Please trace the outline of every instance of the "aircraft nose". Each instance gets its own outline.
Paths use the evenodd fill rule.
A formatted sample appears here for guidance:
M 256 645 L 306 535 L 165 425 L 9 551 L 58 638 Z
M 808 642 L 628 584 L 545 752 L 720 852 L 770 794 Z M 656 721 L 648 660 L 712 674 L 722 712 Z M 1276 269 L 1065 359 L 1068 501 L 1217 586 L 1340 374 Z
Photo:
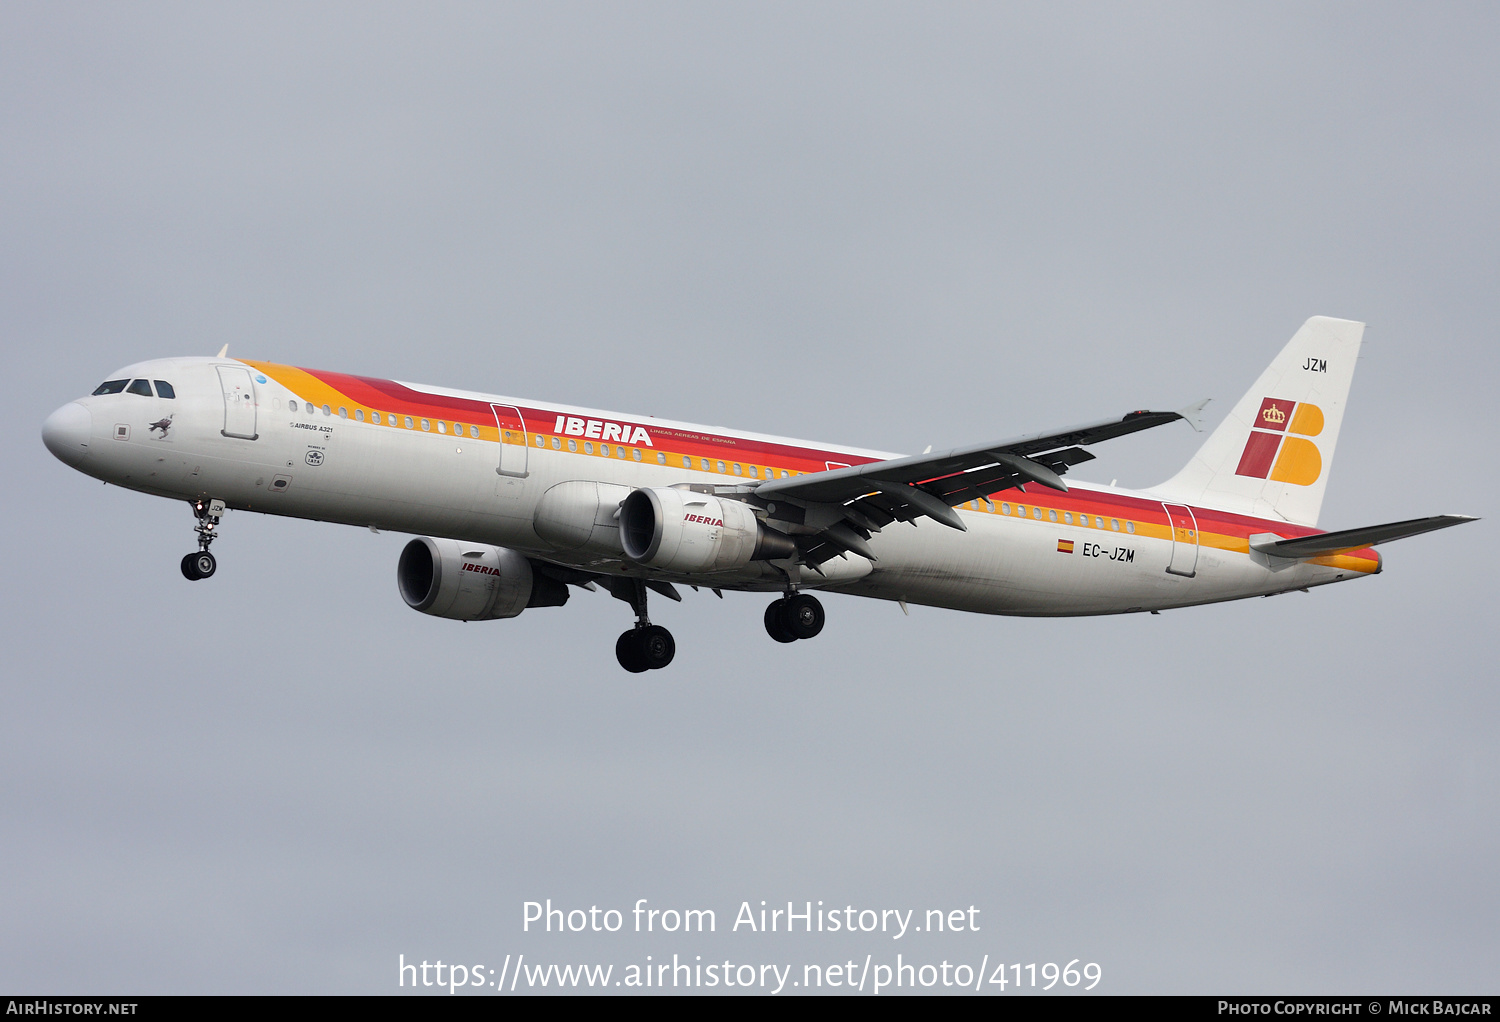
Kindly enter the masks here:
M 77 466 L 88 455 L 92 431 L 92 413 L 78 402 L 71 402 L 53 412 L 45 421 L 42 428 L 42 438 L 45 445 L 58 459 L 71 466 Z

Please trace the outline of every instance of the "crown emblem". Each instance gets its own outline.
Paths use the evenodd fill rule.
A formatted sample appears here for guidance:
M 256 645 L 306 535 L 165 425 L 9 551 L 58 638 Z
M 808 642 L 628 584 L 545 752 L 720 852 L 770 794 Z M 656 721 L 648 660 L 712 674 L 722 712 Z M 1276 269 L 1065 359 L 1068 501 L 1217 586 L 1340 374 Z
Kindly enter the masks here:
M 1286 422 L 1286 414 L 1279 408 L 1275 406 L 1271 406 L 1264 409 L 1262 416 L 1267 422 L 1280 424 Z

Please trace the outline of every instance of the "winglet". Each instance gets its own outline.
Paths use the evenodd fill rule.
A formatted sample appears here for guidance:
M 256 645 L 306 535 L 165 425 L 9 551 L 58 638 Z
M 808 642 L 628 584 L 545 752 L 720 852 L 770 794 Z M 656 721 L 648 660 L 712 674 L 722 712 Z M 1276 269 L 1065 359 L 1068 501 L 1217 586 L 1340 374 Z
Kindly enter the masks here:
M 1204 423 L 1203 416 L 1204 407 L 1213 399 L 1207 398 L 1179 410 L 1178 414 L 1197 432 L 1202 432 Z
M 227 354 L 229 345 L 225 343 L 218 353 L 216 357 L 219 358 L 223 358 L 227 357 Z

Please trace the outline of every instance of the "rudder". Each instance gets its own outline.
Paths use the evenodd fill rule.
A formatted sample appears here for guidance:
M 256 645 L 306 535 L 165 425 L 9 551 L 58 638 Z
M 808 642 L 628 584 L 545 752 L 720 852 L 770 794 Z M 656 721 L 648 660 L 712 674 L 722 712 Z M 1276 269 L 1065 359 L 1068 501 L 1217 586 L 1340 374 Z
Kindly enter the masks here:
M 1313 316 L 1299 330 L 1178 475 L 1152 490 L 1164 500 L 1217 508 L 1315 527 L 1364 330 L 1364 323 Z

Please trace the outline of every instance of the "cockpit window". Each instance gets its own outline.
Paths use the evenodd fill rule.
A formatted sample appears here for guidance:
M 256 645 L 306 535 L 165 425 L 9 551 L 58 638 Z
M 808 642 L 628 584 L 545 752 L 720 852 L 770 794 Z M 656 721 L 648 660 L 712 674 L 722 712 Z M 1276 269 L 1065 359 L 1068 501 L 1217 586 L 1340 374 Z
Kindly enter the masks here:
M 151 397 L 152 395 L 150 384 L 147 380 L 141 379 L 137 379 L 132 381 L 127 390 L 128 393 L 143 396 Z
M 154 383 L 158 396 L 165 399 L 175 399 L 175 391 L 171 384 L 165 381 L 155 380 Z
M 93 392 L 93 396 L 117 394 L 123 391 L 129 381 L 124 379 L 104 382 Z

